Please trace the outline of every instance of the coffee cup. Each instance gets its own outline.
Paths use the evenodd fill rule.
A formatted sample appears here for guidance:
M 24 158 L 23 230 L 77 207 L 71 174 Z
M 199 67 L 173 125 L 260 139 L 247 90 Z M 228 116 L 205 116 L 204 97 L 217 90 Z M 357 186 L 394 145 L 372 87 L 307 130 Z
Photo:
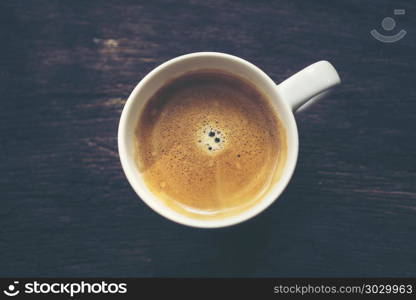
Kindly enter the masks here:
M 180 56 L 165 62 L 151 71 L 139 82 L 130 95 L 123 109 L 118 130 L 118 148 L 122 167 L 130 184 L 139 197 L 153 210 L 170 220 L 188 226 L 204 228 L 216 228 L 234 225 L 252 218 L 263 211 L 279 198 L 291 179 L 297 163 L 299 138 L 294 113 L 299 109 L 305 107 L 326 95 L 330 89 L 340 83 L 340 79 L 334 67 L 328 61 L 319 61 L 305 68 L 277 85 L 267 74 L 253 64 L 241 58 L 229 54 L 214 52 L 199 52 Z M 287 147 L 287 153 L 280 177 L 273 185 L 271 189 L 253 206 L 236 214 L 217 219 L 202 219 L 182 214 L 170 208 L 149 189 L 135 161 L 135 129 L 141 114 L 150 98 L 168 82 L 184 74 L 206 69 L 214 69 L 243 78 L 254 86 L 270 100 L 272 108 L 276 111 L 283 125 L 285 132 Z

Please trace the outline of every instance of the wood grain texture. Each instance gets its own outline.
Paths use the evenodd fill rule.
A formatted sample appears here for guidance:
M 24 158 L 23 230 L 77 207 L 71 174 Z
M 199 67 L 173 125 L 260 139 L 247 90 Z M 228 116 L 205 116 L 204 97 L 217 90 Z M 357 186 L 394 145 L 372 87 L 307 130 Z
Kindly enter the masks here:
M 411 1 L 238 1 L 155 0 L 147 1 L 0 1 L 0 137 L 1 171 L 0 238 L 0 276 L 361 276 L 416 276 L 416 131 L 415 122 L 416 102 L 415 73 L 416 68 L 415 3 Z M 304 112 L 297 114 L 300 136 L 300 155 L 293 179 L 285 192 L 273 206 L 256 218 L 240 225 L 219 230 L 203 230 L 184 227 L 163 219 L 140 201 L 128 184 L 119 163 L 116 134 L 121 110 L 130 92 L 144 75 L 162 62 L 179 55 L 197 51 L 220 51 L 236 55 L 255 63 L 278 82 L 317 60 L 325 59 L 332 62 L 339 71 L 343 83 L 330 97 Z M 369 30 L 380 27 L 381 19 L 392 15 L 394 7 L 406 9 L 407 15 L 395 17 L 398 28 L 409 31 L 405 39 L 393 44 L 383 44 L 370 37 Z

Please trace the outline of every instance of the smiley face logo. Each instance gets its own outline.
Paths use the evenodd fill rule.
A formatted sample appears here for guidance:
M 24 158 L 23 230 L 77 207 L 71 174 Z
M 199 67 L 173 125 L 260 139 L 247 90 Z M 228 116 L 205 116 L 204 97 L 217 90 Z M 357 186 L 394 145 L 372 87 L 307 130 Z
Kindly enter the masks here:
M 370 31 L 370 32 L 373 37 L 381 42 L 386 43 L 393 43 L 400 40 L 405 36 L 407 32 L 403 29 L 401 30 L 397 33 L 393 35 L 385 35 L 380 33 L 375 29 L 374 29 Z M 393 18 L 389 17 L 385 17 L 382 21 L 381 24 L 383 29 L 387 32 L 393 30 L 396 26 L 396 22 Z M 394 12 L 395 15 L 403 15 L 405 14 L 405 10 L 403 9 L 395 9 Z
M 14 281 L 13 284 L 10 284 L 7 289 L 3 291 L 5 295 L 13 297 L 14 296 L 18 295 L 20 291 L 16 289 L 16 285 L 20 282 L 18 281 Z

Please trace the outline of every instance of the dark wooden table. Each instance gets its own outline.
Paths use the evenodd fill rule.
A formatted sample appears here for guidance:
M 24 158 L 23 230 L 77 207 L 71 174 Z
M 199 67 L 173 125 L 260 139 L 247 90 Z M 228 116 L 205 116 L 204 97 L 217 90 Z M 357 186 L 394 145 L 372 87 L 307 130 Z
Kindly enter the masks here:
M 0 1 L 0 138 L 0 276 L 303 276 L 416 276 L 416 34 L 414 1 L 210 1 L 151 1 Z M 236 55 L 255 63 L 278 82 L 311 63 L 323 59 L 331 61 L 339 71 L 343 84 L 328 98 L 307 111 L 297 114 L 300 136 L 300 152 L 297 169 L 286 191 L 273 206 L 256 218 L 240 225 L 218 230 L 188 228 L 163 219 L 140 201 L 127 182 L 120 165 L 117 148 L 117 128 L 120 114 L 127 97 L 140 79 L 160 63 L 179 55 L 198 51 L 219 51 Z M 408 33 L 402 40 L 391 44 L 380 43 L 370 36 L 370 30 L 376 27 L 382 34 L 381 21 L 389 15 L 397 21 L 393 34 L 404 28 Z M 406 9 L 406 15 L 393 16 L 394 8 Z

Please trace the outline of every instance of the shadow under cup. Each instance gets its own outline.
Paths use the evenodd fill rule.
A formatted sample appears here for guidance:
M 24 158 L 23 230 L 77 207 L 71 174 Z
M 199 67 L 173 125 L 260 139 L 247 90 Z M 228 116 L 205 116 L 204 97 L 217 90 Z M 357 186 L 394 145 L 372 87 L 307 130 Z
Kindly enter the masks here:
M 128 99 L 122 113 L 119 125 L 118 138 L 119 153 L 123 169 L 131 185 L 142 200 L 154 210 L 163 216 L 175 222 L 190 226 L 206 228 L 212 228 L 228 226 L 247 220 L 261 212 L 277 199 L 288 183 L 293 173 L 296 163 L 298 151 L 298 137 L 296 125 L 293 114 L 289 105 L 279 98 L 275 84 L 267 75 L 254 65 L 240 58 L 228 54 L 209 52 L 201 52 L 177 57 L 159 66 L 149 73 L 135 88 Z M 222 217 L 208 218 L 202 218 L 182 213 L 168 206 L 151 192 L 143 180 L 143 176 L 138 169 L 135 158 L 135 131 L 140 116 L 148 101 L 160 88 L 173 79 L 190 72 L 207 69 L 216 70 L 242 78 L 250 83 L 267 98 L 282 124 L 282 128 L 285 132 L 287 149 L 283 165 L 278 179 L 261 200 L 257 201 L 252 205 L 240 211 Z

